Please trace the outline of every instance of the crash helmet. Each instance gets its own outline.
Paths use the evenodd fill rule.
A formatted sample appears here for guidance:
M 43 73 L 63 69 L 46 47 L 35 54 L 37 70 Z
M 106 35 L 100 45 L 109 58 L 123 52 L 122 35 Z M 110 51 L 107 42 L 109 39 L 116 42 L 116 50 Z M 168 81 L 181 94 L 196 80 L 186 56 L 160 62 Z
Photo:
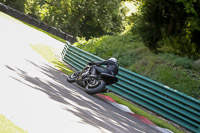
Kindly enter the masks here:
M 108 59 L 116 63 L 117 61 L 117 59 L 113 57 L 112 57 Z

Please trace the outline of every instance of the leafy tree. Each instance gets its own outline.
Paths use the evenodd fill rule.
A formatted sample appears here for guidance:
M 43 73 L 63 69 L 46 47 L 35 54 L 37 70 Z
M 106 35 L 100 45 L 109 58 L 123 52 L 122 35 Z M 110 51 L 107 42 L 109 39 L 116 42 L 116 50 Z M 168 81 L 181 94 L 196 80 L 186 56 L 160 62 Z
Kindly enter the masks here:
M 66 31 L 66 24 L 67 24 L 69 19 L 68 17 L 71 11 L 70 0 L 61 0 L 57 1 L 53 0 L 47 0 L 44 2 L 46 3 L 42 5 L 40 9 L 40 16 L 41 20 L 48 24 L 58 28 L 64 31 Z
M 58 28 L 75 36 L 82 36 L 88 38 L 99 36 L 106 34 L 110 32 L 114 32 L 115 33 L 121 31 L 123 27 L 123 21 L 125 17 L 125 9 L 121 8 L 121 4 L 120 0 L 103 0 L 105 1 L 97 0 L 43 0 L 27 0 L 26 9 L 26 13 L 35 17 L 50 25 L 54 26 Z
M 67 26 L 69 30 L 73 31 L 72 35 L 86 36 L 87 38 L 99 36 L 106 34 L 110 32 L 118 32 L 122 29 L 122 25 L 123 17 L 125 17 L 125 10 L 120 8 L 121 4 L 120 0 L 103 0 L 105 1 L 99 0 L 72 0 L 71 2 L 71 6 L 72 12 L 70 15 L 70 22 Z
M 40 7 L 41 7 L 38 0 L 27 0 L 25 4 L 25 13 L 28 15 L 33 17 L 37 19 L 40 19 L 39 14 Z
M 162 21 L 164 21 L 162 17 L 162 12 L 159 10 L 164 10 L 160 8 L 163 4 L 162 1 L 158 0 L 145 0 L 145 2 L 143 3 L 141 3 L 141 7 L 139 9 L 140 13 L 135 16 L 134 16 L 135 26 L 133 30 L 135 33 L 135 31 L 139 33 L 143 40 L 146 46 L 148 46 L 150 49 L 155 50 L 157 46 L 156 43 L 162 37 L 161 35 L 161 31 Z
M 188 1 L 184 0 L 141 0 L 143 1 L 137 0 L 141 2 L 140 7 L 139 13 L 132 17 L 134 21 L 135 25 L 133 28 L 134 33 L 136 30 L 140 35 L 146 45 L 151 49 L 155 50 L 161 45 L 165 44 L 165 42 L 158 43 L 164 38 L 170 38 L 171 46 L 177 50 L 174 51 L 181 51 L 182 54 L 192 55 L 196 57 L 200 56 L 200 48 L 199 39 L 200 29 L 200 2 L 196 0 L 192 0 Z
M 187 13 L 187 17 L 185 23 L 184 32 L 185 30 L 186 37 L 188 37 L 191 43 L 190 44 L 191 46 L 193 42 L 194 44 L 194 48 L 191 50 L 195 50 L 194 51 L 200 58 L 200 37 L 199 39 L 200 33 L 200 1 L 196 0 L 185 1 L 183 0 L 178 0 L 178 2 L 182 3 L 184 6 L 185 12 Z

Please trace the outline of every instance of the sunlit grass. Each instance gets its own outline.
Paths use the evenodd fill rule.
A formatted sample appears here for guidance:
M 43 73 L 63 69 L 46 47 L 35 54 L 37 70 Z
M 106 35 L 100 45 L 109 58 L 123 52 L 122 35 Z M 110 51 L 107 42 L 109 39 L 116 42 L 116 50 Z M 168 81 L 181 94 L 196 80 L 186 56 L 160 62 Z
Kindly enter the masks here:
M 27 133 L 27 132 L 20 128 L 16 126 L 9 120 L 4 116 L 0 114 L 0 133 Z
M 52 64 L 57 68 L 63 72 L 68 75 L 73 73 L 73 71 L 65 66 L 64 64 L 57 59 L 55 58 L 55 54 L 54 49 L 49 46 L 40 44 L 36 44 L 38 45 L 29 45 L 36 51 L 44 58 L 50 63 Z

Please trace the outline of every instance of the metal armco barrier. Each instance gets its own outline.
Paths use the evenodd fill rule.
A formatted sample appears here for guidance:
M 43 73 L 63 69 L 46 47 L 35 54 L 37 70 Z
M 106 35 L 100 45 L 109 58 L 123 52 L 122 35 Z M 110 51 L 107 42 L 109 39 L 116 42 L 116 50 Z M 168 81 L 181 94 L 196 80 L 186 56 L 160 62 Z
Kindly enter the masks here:
M 121 67 L 119 69 L 118 79 L 119 79 L 118 83 L 106 87 L 110 90 L 136 103 L 174 122 L 186 128 L 191 131 L 196 133 L 200 133 L 200 101 L 196 99 L 177 91 L 162 84 L 152 80 Z M 67 42 L 62 52 L 62 57 L 64 61 L 75 69 L 80 70 L 89 62 L 93 60 L 98 61 L 103 60 L 103 59 L 92 54 L 82 50 L 76 47 L 71 45 Z

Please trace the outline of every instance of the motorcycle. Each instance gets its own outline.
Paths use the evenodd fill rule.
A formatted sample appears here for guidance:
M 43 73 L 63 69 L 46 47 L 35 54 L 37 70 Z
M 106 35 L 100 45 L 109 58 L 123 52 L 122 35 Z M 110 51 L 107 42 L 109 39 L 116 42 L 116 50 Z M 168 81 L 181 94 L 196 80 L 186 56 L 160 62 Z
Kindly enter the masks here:
M 94 64 L 92 64 L 88 63 L 81 71 L 78 71 L 68 76 L 67 81 L 71 83 L 76 82 L 76 84 L 85 88 L 85 92 L 92 95 L 98 93 L 102 92 L 106 92 L 106 90 L 105 86 L 108 85 L 114 84 L 114 83 L 118 82 L 118 78 L 111 74 L 105 73 L 101 73 L 97 71 L 97 74 L 93 76 L 91 76 L 91 70 Z

